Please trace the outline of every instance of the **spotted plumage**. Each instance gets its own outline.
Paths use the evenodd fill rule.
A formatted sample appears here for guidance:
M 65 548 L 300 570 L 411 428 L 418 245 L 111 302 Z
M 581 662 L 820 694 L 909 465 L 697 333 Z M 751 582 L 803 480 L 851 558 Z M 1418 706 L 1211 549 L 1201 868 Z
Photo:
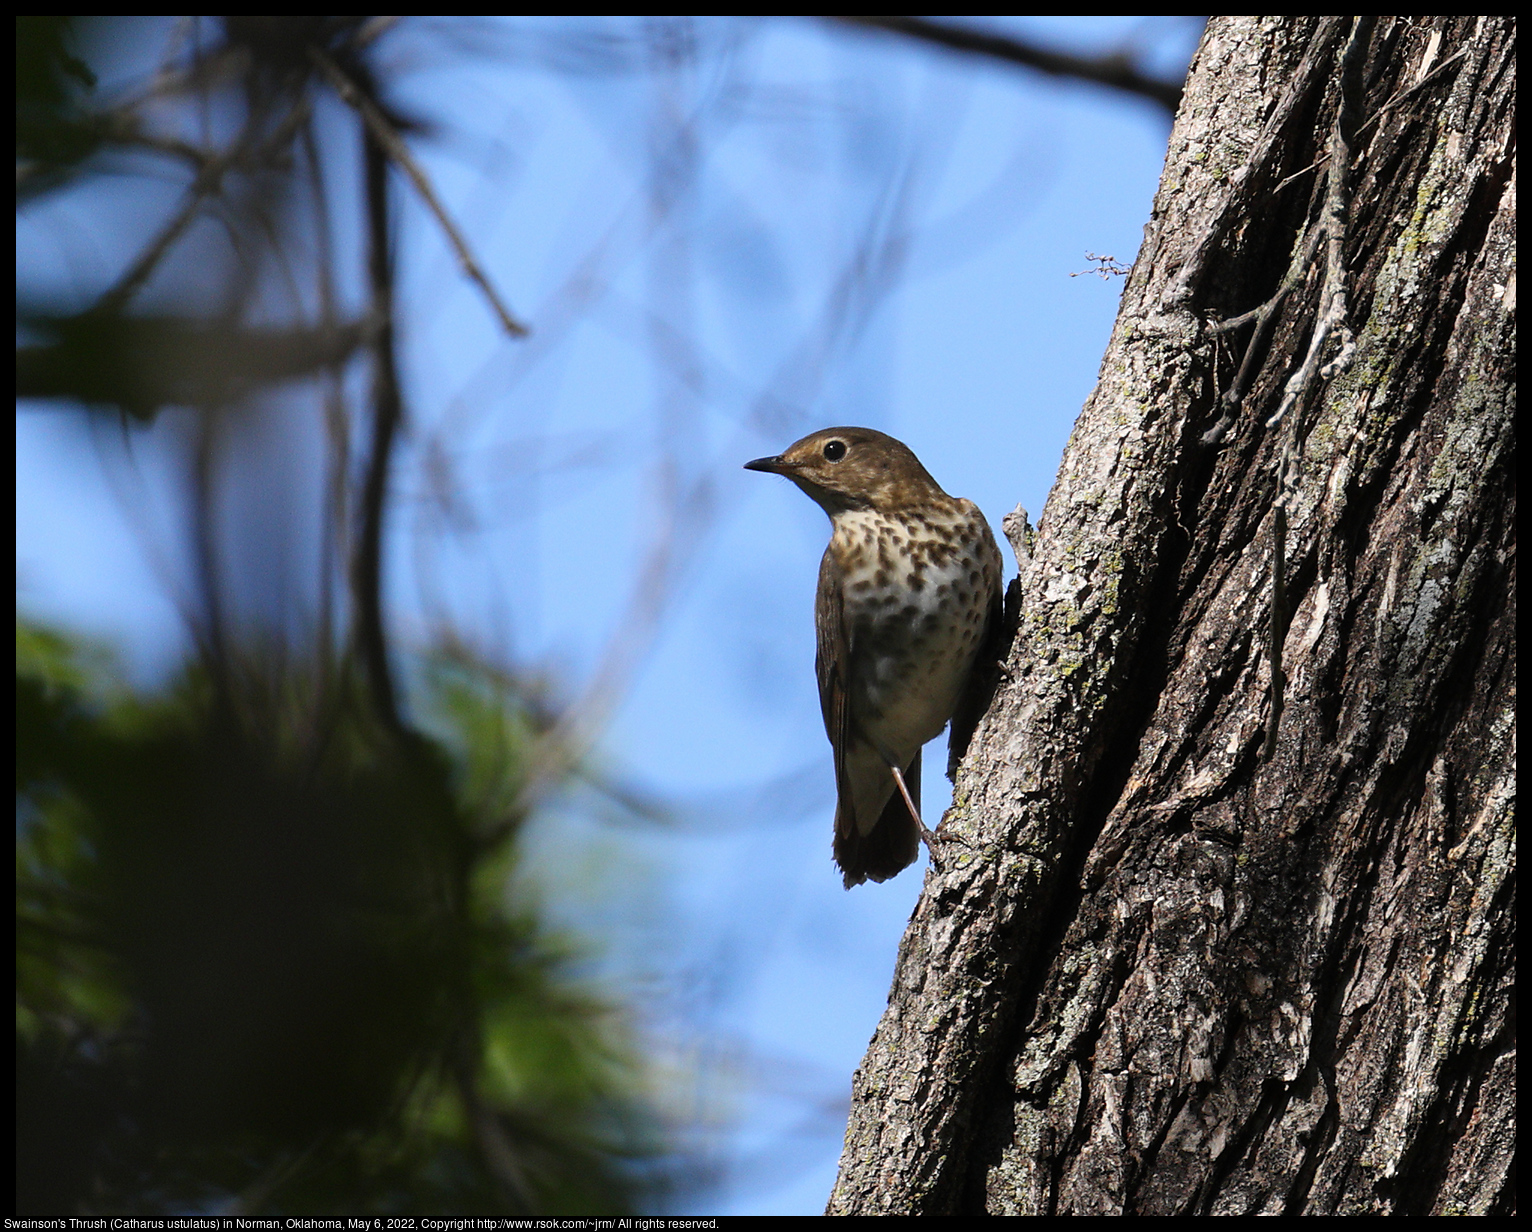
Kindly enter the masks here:
M 786 475 L 821 506 L 832 520 L 832 536 L 821 563 L 816 601 L 817 672 L 824 722 L 834 753 L 838 800 L 833 851 L 846 886 L 891 878 L 915 860 L 922 834 L 932 837 L 918 817 L 921 746 L 940 733 L 959 706 L 978 659 L 999 629 L 1001 558 L 983 514 L 971 501 L 947 496 L 903 443 L 872 429 L 843 427 L 821 430 L 797 442 L 780 455 L 747 462 L 747 468 Z

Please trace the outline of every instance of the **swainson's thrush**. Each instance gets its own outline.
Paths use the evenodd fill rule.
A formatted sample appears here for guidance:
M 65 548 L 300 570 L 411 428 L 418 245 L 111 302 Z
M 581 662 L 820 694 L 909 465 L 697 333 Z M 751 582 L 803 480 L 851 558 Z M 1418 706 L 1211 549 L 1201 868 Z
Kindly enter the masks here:
M 752 460 L 745 468 L 785 475 L 820 505 L 832 520 L 832 536 L 821 563 L 816 601 L 817 673 L 824 723 L 833 749 L 838 799 L 833 850 L 846 887 L 892 877 L 915 860 L 921 838 L 937 840 L 918 815 L 921 747 L 940 733 L 960 704 L 980 653 L 1000 627 L 1002 561 L 992 533 L 976 504 L 944 493 L 908 447 L 878 430 L 837 426 L 806 436 L 780 455 Z

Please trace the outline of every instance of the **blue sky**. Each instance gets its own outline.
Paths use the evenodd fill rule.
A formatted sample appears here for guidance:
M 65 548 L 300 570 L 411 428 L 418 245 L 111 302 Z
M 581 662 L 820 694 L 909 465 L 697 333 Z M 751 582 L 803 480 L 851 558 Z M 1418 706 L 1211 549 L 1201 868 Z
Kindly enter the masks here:
M 399 190 L 402 363 L 412 426 L 400 454 L 389 546 L 389 619 L 398 643 L 419 645 L 448 628 L 491 657 L 549 677 L 599 725 L 591 763 L 602 773 L 673 808 L 671 827 L 612 827 L 579 792 L 553 801 L 530 839 L 532 869 L 556 916 L 582 931 L 629 994 L 684 1103 L 719 1127 L 726 1182 L 688 1207 L 709 1212 L 818 1213 L 833 1181 L 850 1078 L 883 1009 L 899 937 L 920 890 L 925 862 L 891 882 L 844 891 L 829 858 L 833 783 L 813 677 L 812 593 L 828 527 L 822 513 L 787 482 L 740 466 L 826 424 L 867 424 L 901 437 L 949 492 L 976 500 L 994 525 L 1020 501 L 1036 521 L 1107 341 L 1122 282 L 1083 275 L 1090 252 L 1132 261 L 1150 208 L 1170 126 L 1153 106 L 1104 91 L 798 18 L 656 26 L 407 19 L 380 45 L 402 109 L 430 123 L 413 147 L 498 287 L 534 332 L 527 343 L 505 339 L 415 197 Z M 176 596 L 185 572 L 174 416 L 133 440 L 76 416 L 24 407 L 17 419 L 17 608 L 110 642 L 140 681 L 159 679 L 187 647 Z M 176 184 L 137 179 L 56 200 L 18 218 L 18 276 L 78 300 L 100 291 L 175 199 Z M 311 550 L 322 428 L 311 401 L 292 394 L 242 426 L 248 464 L 226 499 L 246 556 Z M 1184 18 L 1012 19 L 1004 27 L 1073 50 L 1101 51 L 1136 37 L 1170 66 L 1187 57 L 1196 28 Z M 946 804 L 941 745 L 927 752 L 926 817 Z M 164 29 L 147 22 L 116 62 L 132 66 L 163 43 Z M 196 236 L 166 285 L 195 285 Z M 328 153 L 344 167 L 347 127 L 334 115 Z

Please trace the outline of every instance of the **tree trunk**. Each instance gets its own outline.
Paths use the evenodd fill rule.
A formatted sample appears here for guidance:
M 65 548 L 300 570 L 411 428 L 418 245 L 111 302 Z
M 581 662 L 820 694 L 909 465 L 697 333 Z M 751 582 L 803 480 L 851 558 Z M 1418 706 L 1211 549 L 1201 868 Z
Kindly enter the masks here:
M 854 1081 L 850 1125 L 829 1213 L 1223 1214 L 1510 1213 L 1514 1210 L 1514 583 L 1515 21 L 1509 17 L 1319 17 L 1215 17 L 1193 62 L 1158 196 L 1095 392 L 1082 412 L 1008 610 L 1016 631 L 994 699 L 967 752 L 946 826 L 970 845 L 947 844 L 903 939 L 889 1006 Z M 1269 321 L 1217 328 L 1269 300 Z

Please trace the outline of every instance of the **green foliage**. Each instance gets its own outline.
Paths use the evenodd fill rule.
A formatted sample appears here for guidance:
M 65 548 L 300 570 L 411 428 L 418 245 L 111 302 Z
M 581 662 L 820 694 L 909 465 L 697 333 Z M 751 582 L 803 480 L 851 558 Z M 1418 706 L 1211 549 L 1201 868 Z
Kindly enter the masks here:
M 257 688 L 260 671 L 191 669 L 163 696 L 139 696 L 113 681 L 109 665 L 64 638 L 17 621 L 17 1029 L 19 1209 L 37 1214 L 205 1209 L 271 1213 L 610 1213 L 633 1209 L 657 1172 L 663 1141 L 620 1018 L 571 974 L 574 943 L 541 927 L 535 903 L 513 888 L 520 790 L 536 725 L 512 686 L 462 657 L 436 659 L 420 674 L 436 740 L 383 733 L 346 683 L 291 679 Z

